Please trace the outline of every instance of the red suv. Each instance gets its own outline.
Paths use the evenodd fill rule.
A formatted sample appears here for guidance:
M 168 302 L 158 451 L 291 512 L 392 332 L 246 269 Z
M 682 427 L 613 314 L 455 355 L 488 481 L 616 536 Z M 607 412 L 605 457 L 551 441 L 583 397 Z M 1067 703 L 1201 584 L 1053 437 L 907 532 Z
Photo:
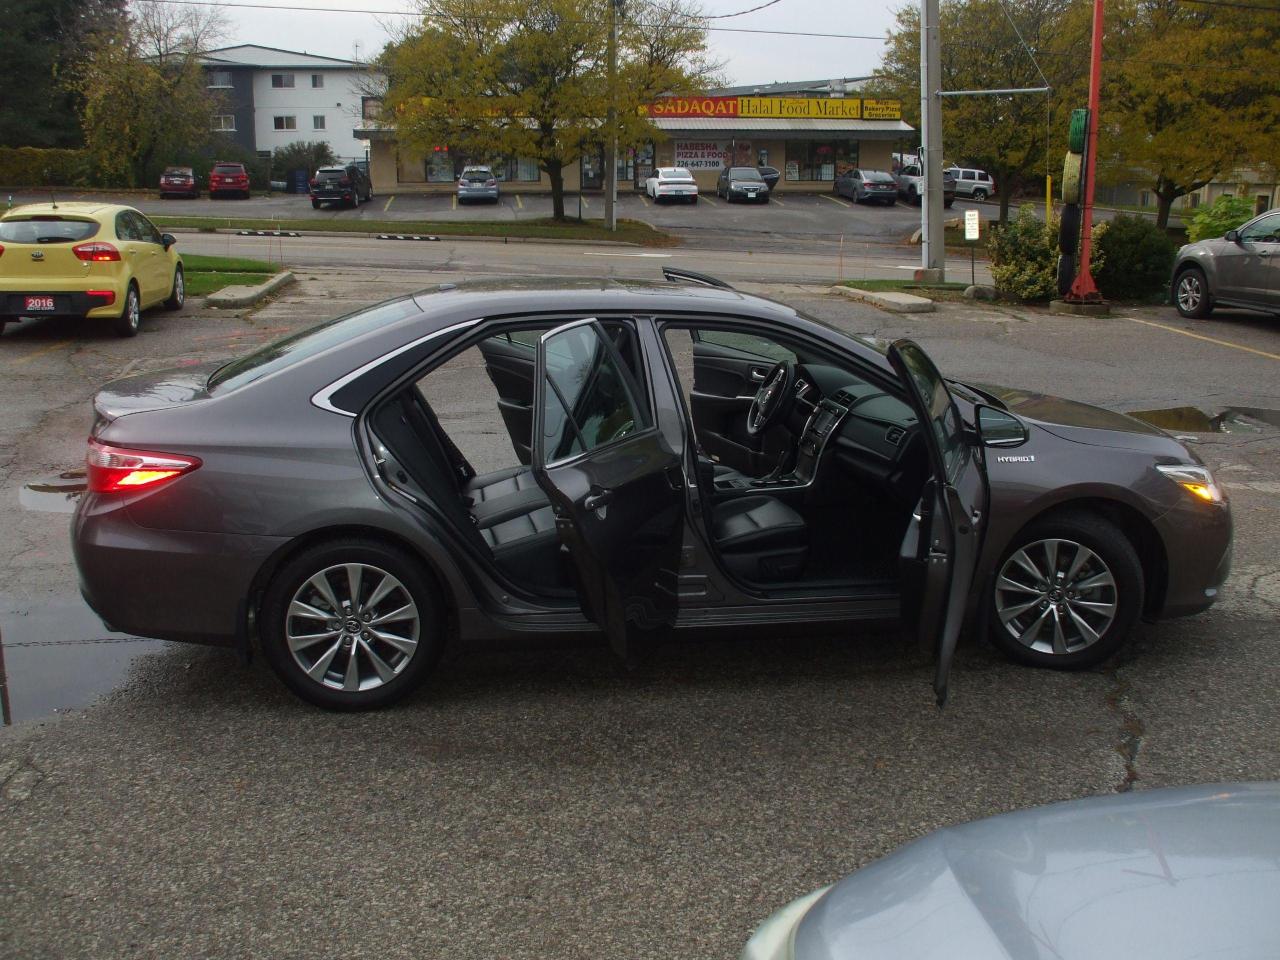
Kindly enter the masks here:
M 211 198 L 221 194 L 233 194 L 248 200 L 251 196 L 249 175 L 243 163 L 235 162 L 216 162 L 209 175 L 209 181 L 208 191 Z

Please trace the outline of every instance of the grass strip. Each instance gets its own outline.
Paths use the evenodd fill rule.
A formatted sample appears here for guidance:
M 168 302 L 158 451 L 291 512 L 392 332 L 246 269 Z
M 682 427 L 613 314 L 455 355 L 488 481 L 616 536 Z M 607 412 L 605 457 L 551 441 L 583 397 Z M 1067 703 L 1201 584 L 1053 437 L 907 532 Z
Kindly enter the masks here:
M 559 222 L 549 218 L 511 221 L 422 221 L 339 219 L 305 219 L 283 220 L 157 215 L 149 218 L 161 227 L 183 227 L 202 230 L 268 230 L 310 232 L 316 231 L 413 235 L 467 236 L 626 242 L 644 246 L 659 247 L 678 245 L 679 239 L 639 221 L 619 218 L 617 232 L 608 231 L 601 222 L 569 220 Z
M 229 286 L 241 285 L 248 286 L 256 286 L 266 281 L 267 275 L 261 273 L 213 272 L 188 272 L 184 277 L 186 292 L 189 296 L 205 296 Z
M 241 274 L 274 274 L 282 269 L 280 265 L 266 261 L 237 257 L 228 257 L 193 254 L 183 254 L 182 258 L 186 274 L 217 272 L 229 272 Z

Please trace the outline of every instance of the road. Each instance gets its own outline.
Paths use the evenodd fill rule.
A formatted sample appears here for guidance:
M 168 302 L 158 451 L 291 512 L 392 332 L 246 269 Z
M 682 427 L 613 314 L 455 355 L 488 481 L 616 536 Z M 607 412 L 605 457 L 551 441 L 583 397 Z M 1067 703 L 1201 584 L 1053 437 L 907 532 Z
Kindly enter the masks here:
M 255 311 L 146 314 L 139 338 L 121 341 L 85 323 L 34 321 L 0 337 L 0 472 L 9 495 L 0 502 L 0 528 L 7 531 L 0 624 L 11 668 L 6 689 L 41 686 L 44 713 L 0 732 L 0 955 L 20 957 L 199 957 L 730 958 L 770 910 L 938 826 L 1052 800 L 1169 784 L 1280 777 L 1279 654 L 1274 638 L 1280 606 L 1280 430 L 1255 421 L 1234 423 L 1235 433 L 1196 433 L 1194 445 L 1230 492 L 1237 526 L 1234 574 L 1220 603 L 1205 615 L 1143 628 L 1135 645 L 1101 669 L 1072 675 L 1016 668 L 972 640 L 961 649 L 947 711 L 932 707 L 929 668 L 892 636 L 798 636 L 667 645 L 630 673 L 619 668 L 603 645 L 452 651 L 423 691 L 397 710 L 356 716 L 320 713 L 293 700 L 258 661 L 246 668 L 229 653 L 164 643 L 115 656 L 77 602 L 65 517 L 19 494 L 31 480 L 48 482 L 80 462 L 95 385 L 121 373 L 231 356 L 322 318 L 462 272 L 305 270 L 296 289 Z M 894 317 L 805 286 L 758 287 L 851 332 L 918 338 L 950 375 L 1033 387 L 1122 410 L 1192 405 L 1211 415 L 1233 407 L 1280 409 L 1280 326 L 1240 312 L 1193 324 L 1150 310 L 1104 319 L 1063 318 L 1029 310 L 951 305 L 926 316 Z M 108 698 L 53 720 L 47 709 L 72 703 L 65 684 L 99 675 Z M 481 394 L 463 389 L 456 400 L 464 408 Z

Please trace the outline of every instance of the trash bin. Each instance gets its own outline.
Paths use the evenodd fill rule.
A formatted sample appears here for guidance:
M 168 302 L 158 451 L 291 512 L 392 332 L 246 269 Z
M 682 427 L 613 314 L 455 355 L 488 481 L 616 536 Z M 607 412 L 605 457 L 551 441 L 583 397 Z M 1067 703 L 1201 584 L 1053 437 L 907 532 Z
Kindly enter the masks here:
M 300 194 L 305 194 L 309 192 L 309 180 L 308 171 L 304 169 L 296 169 L 291 172 L 289 180 L 291 193 Z

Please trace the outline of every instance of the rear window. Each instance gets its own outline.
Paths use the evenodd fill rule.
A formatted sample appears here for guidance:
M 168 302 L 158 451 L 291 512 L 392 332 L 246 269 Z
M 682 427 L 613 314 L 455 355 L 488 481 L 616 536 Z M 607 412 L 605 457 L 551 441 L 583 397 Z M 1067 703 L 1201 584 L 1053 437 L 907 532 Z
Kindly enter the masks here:
M 660 178 L 686 180 L 692 179 L 690 172 L 684 168 L 672 168 L 670 169 L 660 170 Z
M 229 175 L 244 174 L 245 168 L 240 164 L 219 164 L 214 166 L 214 172 L 223 175 Z
M 94 235 L 99 229 L 99 224 L 95 221 L 78 220 L 49 217 L 48 218 L 14 219 L 0 221 L 0 242 L 32 244 L 68 243 L 86 239 Z
M 191 176 L 193 172 L 192 168 L 176 167 L 169 167 L 164 170 L 164 175 L 182 175 Z
M 462 174 L 462 178 L 473 179 L 488 179 L 493 176 L 492 171 L 486 168 L 466 168 Z
M 863 179 L 872 182 L 885 182 L 892 183 L 894 178 L 885 171 L 863 171 Z
M 422 312 L 411 296 L 334 319 L 283 338 L 247 356 L 227 363 L 213 373 L 208 382 L 209 392 L 233 390 L 346 342 L 356 339 L 379 327 Z
M 340 179 L 348 174 L 344 168 L 322 168 L 318 170 L 316 175 L 318 179 Z

